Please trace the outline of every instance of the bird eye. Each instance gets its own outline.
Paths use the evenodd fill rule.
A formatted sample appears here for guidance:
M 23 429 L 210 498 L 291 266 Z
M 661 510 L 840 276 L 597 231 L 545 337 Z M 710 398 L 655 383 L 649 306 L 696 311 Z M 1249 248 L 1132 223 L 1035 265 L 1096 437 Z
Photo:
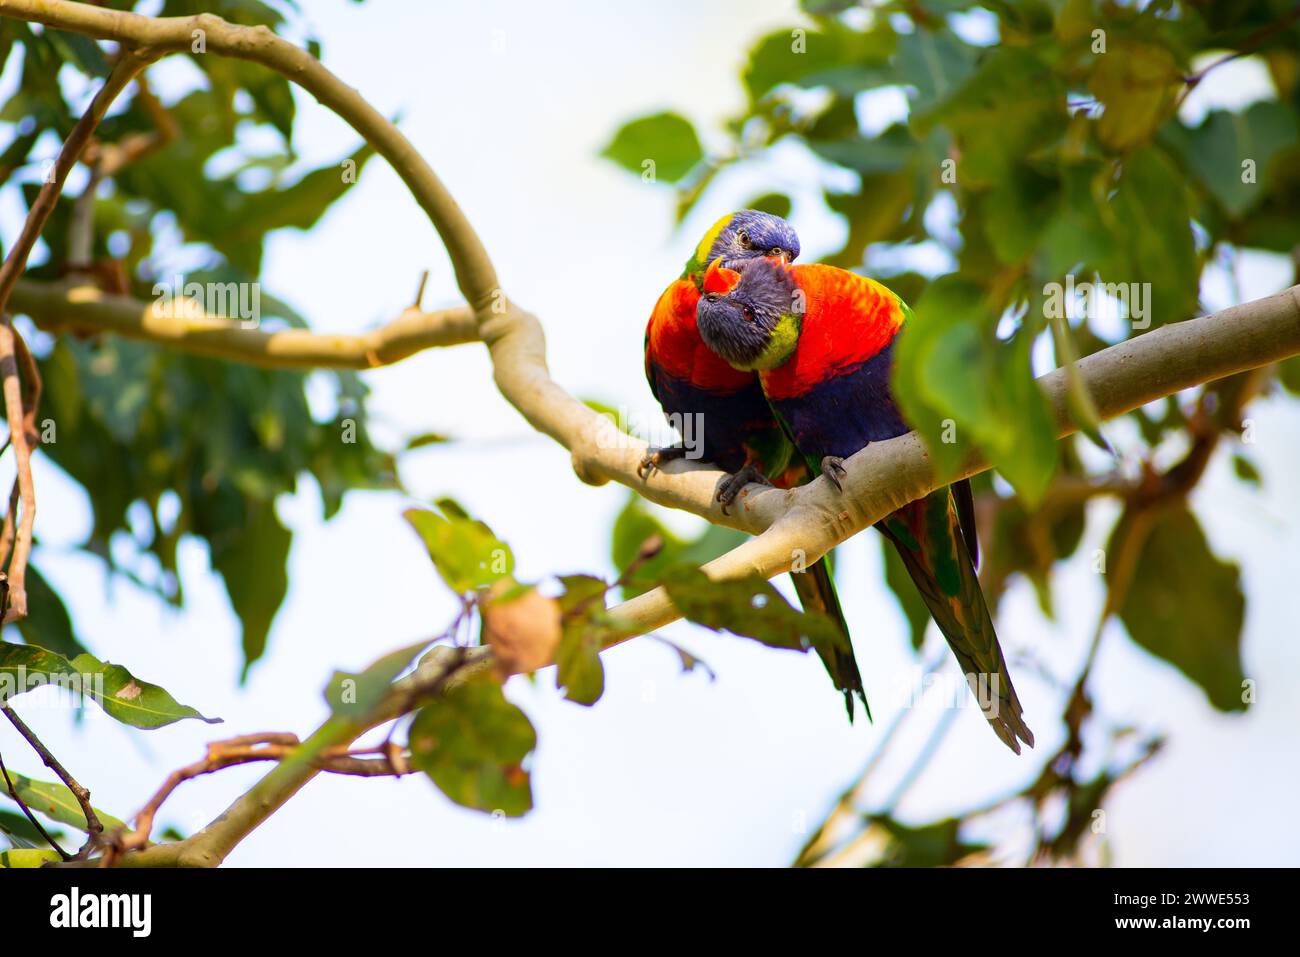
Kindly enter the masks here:
M 743 248 L 751 248 L 752 242 L 746 231 L 740 231 L 737 235 L 737 241 Z
M 774 247 L 769 250 L 768 255 L 771 257 L 776 257 L 789 256 L 788 252 L 780 247 Z
M 752 323 L 755 319 L 755 315 L 753 309 L 748 306 L 742 306 L 742 315 L 745 320 Z

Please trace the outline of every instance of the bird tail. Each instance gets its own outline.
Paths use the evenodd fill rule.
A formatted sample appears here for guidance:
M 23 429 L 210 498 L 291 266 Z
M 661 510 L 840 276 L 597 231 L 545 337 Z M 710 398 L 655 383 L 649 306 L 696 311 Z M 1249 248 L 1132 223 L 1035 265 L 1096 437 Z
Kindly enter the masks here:
M 1023 718 L 1023 711 L 1003 656 L 951 495 L 945 487 L 896 511 L 877 525 L 896 547 L 908 572 L 962 668 L 965 677 L 994 733 L 1016 754 L 1020 754 L 1020 740 L 1032 748 L 1035 738 Z
M 854 716 L 854 694 L 859 697 L 870 721 L 871 715 L 859 669 L 852 646 L 848 627 L 841 608 L 831 571 L 830 559 L 827 555 L 805 571 L 792 573 L 791 577 L 804 610 L 826 615 L 838 626 L 834 640 L 814 642 L 814 648 L 823 662 L 835 685 L 844 694 L 846 709 L 851 722 Z

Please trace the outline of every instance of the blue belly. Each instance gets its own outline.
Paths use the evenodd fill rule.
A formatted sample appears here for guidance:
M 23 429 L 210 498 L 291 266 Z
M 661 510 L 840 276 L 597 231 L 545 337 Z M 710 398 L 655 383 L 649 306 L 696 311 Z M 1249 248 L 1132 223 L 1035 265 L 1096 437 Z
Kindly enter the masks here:
M 699 416 L 694 420 L 695 438 L 700 444 L 703 460 L 713 463 L 726 472 L 735 472 L 746 464 L 747 454 L 746 445 L 762 444 L 765 439 L 769 442 L 776 426 L 772 411 L 757 381 L 738 392 L 723 393 L 707 391 L 660 372 L 655 377 L 655 391 L 665 414 L 679 416 Z
M 785 422 L 801 453 L 812 462 L 817 462 L 824 456 L 848 457 L 873 441 L 882 441 L 910 431 L 897 408 L 890 387 L 893 343 L 874 357 L 822 383 L 802 396 L 774 400 L 772 404 Z

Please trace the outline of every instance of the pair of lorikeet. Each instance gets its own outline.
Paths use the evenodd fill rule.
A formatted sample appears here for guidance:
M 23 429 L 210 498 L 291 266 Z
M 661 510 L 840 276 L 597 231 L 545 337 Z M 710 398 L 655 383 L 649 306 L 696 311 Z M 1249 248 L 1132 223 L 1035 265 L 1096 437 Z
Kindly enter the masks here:
M 647 376 L 656 399 L 670 416 L 700 415 L 701 457 L 731 474 L 719 486 L 718 498 L 726 508 L 749 481 L 791 487 L 823 474 L 838 487 L 844 459 L 869 444 L 909 432 L 892 397 L 890 382 L 893 345 L 912 313 L 906 303 L 879 282 L 826 265 L 791 265 L 801 251 L 796 233 L 783 218 L 748 209 L 721 218 L 703 237 L 681 275 L 661 296 L 650 319 L 645 340 Z M 970 485 L 963 480 L 902 507 L 876 525 L 894 547 L 956 657 L 994 732 L 1017 754 L 1020 740 L 1033 746 L 977 577 L 978 547 Z M 853 695 L 867 699 L 826 558 L 792 576 L 804 610 L 828 615 L 837 625 L 841 641 L 816 648 L 853 717 Z M 647 471 L 686 452 L 679 447 L 652 450 L 641 466 Z

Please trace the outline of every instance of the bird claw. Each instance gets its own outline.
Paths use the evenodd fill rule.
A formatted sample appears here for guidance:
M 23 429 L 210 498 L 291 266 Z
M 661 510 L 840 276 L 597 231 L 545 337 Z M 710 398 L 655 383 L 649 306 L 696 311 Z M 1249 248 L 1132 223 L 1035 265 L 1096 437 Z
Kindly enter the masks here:
M 822 473 L 838 491 L 843 492 L 842 480 L 848 475 L 842 458 L 835 456 L 826 456 L 822 459 L 821 466 Z
M 727 476 L 720 482 L 716 495 L 716 499 L 720 504 L 723 515 L 729 514 L 728 506 L 732 504 L 746 485 L 751 483 L 771 487 L 772 483 L 758 468 L 751 464 L 747 464 L 735 473 Z
M 661 468 L 663 464 L 672 460 L 683 457 L 686 453 L 686 449 L 680 445 L 676 447 L 656 448 L 650 448 L 637 467 L 637 474 L 640 479 L 647 480 L 651 473 Z

